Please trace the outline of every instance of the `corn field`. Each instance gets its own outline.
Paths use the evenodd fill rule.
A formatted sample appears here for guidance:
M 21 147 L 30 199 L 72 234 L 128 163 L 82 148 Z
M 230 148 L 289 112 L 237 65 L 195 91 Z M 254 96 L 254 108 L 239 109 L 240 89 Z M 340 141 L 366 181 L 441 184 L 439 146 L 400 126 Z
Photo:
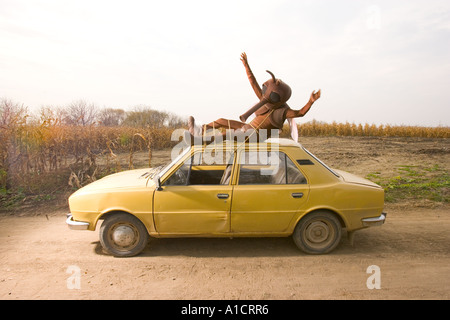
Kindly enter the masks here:
M 407 137 L 430 138 L 450 138 L 450 127 L 431 127 L 409 126 L 402 126 L 380 125 L 371 124 L 339 123 L 334 122 L 330 124 L 314 120 L 309 122 L 299 125 L 299 136 L 359 136 L 392 137 Z M 283 129 L 283 135 L 288 136 L 289 129 L 286 125 Z
M 133 168 L 132 156 L 135 151 L 148 151 L 150 162 L 152 150 L 157 149 L 168 148 L 174 145 L 170 138 L 172 130 L 167 128 L 149 129 L 142 129 L 126 127 L 105 127 L 91 126 L 87 127 L 75 126 L 77 127 L 41 124 L 40 126 L 27 125 L 9 128 L 2 128 L 0 132 L 1 147 L 0 152 L 0 188 L 13 188 L 19 186 L 29 186 L 34 185 L 30 179 L 37 179 L 50 173 L 57 173 L 69 170 L 73 178 L 76 173 L 76 181 L 81 181 L 86 179 L 94 179 L 97 167 L 97 159 L 101 156 L 107 159 L 106 165 L 108 173 Z M 117 154 L 129 153 L 130 162 L 128 167 L 122 168 L 117 159 Z M 75 183 L 79 187 L 81 182 Z

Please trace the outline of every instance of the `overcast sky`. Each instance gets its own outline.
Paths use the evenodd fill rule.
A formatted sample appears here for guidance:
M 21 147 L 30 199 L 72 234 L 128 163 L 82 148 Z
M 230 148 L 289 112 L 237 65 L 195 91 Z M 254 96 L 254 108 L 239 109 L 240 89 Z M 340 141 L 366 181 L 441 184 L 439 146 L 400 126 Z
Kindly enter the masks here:
M 192 115 L 202 123 L 221 117 L 235 119 L 258 101 L 247 79 L 240 57 L 241 52 L 246 51 L 252 69 L 260 85 L 270 77 L 264 70 L 270 70 L 291 87 L 293 92 L 288 103 L 293 110 L 303 107 L 313 90 L 322 89 L 322 96 L 305 117 L 297 120 L 300 124 L 309 120 L 400 125 L 450 126 L 450 0 L 343 1 L 319 0 L 310 1 L 246 0 L 208 1 L 151 1 L 147 0 L 103 1 L 0 0 L 0 97 L 7 98 L 36 110 L 43 106 L 65 106 L 76 100 L 83 99 L 100 107 L 131 109 L 140 104 L 186 116 Z

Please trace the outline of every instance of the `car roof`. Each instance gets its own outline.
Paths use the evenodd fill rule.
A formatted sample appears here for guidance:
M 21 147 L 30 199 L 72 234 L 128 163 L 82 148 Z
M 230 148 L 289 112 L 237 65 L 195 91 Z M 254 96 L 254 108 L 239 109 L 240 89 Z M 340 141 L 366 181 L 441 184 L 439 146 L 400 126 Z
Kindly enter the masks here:
M 266 140 L 265 139 L 264 143 L 278 144 L 281 146 L 292 146 L 301 147 L 301 144 L 298 142 L 291 139 L 283 138 L 270 138 Z

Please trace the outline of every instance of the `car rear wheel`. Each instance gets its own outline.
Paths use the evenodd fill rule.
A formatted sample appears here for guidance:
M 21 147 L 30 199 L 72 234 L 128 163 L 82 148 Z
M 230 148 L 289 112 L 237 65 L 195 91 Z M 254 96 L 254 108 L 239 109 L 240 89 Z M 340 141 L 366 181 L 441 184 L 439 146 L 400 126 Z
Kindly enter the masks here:
M 340 242 L 342 231 L 340 222 L 336 216 L 330 212 L 319 211 L 310 214 L 301 219 L 297 225 L 293 234 L 293 239 L 298 248 L 309 254 L 323 254 L 331 252 Z
M 148 232 L 142 222 L 134 216 L 126 213 L 117 213 L 119 214 L 114 214 L 106 218 L 102 224 L 100 230 L 100 241 L 102 246 L 109 254 L 120 257 L 128 257 L 137 255 L 145 248 L 148 242 L 149 238 Z

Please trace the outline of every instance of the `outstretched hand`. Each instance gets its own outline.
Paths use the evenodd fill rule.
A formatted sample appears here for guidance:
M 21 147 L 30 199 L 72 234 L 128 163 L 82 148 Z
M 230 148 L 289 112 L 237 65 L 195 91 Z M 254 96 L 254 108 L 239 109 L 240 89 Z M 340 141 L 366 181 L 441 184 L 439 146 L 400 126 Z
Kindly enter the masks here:
M 245 52 L 244 51 L 241 55 L 241 59 L 240 59 L 243 63 L 245 66 L 249 64 L 248 63 L 247 56 Z
M 314 90 L 311 94 L 310 98 L 310 102 L 313 103 L 320 98 L 321 94 L 321 90 L 319 89 L 316 93 Z

